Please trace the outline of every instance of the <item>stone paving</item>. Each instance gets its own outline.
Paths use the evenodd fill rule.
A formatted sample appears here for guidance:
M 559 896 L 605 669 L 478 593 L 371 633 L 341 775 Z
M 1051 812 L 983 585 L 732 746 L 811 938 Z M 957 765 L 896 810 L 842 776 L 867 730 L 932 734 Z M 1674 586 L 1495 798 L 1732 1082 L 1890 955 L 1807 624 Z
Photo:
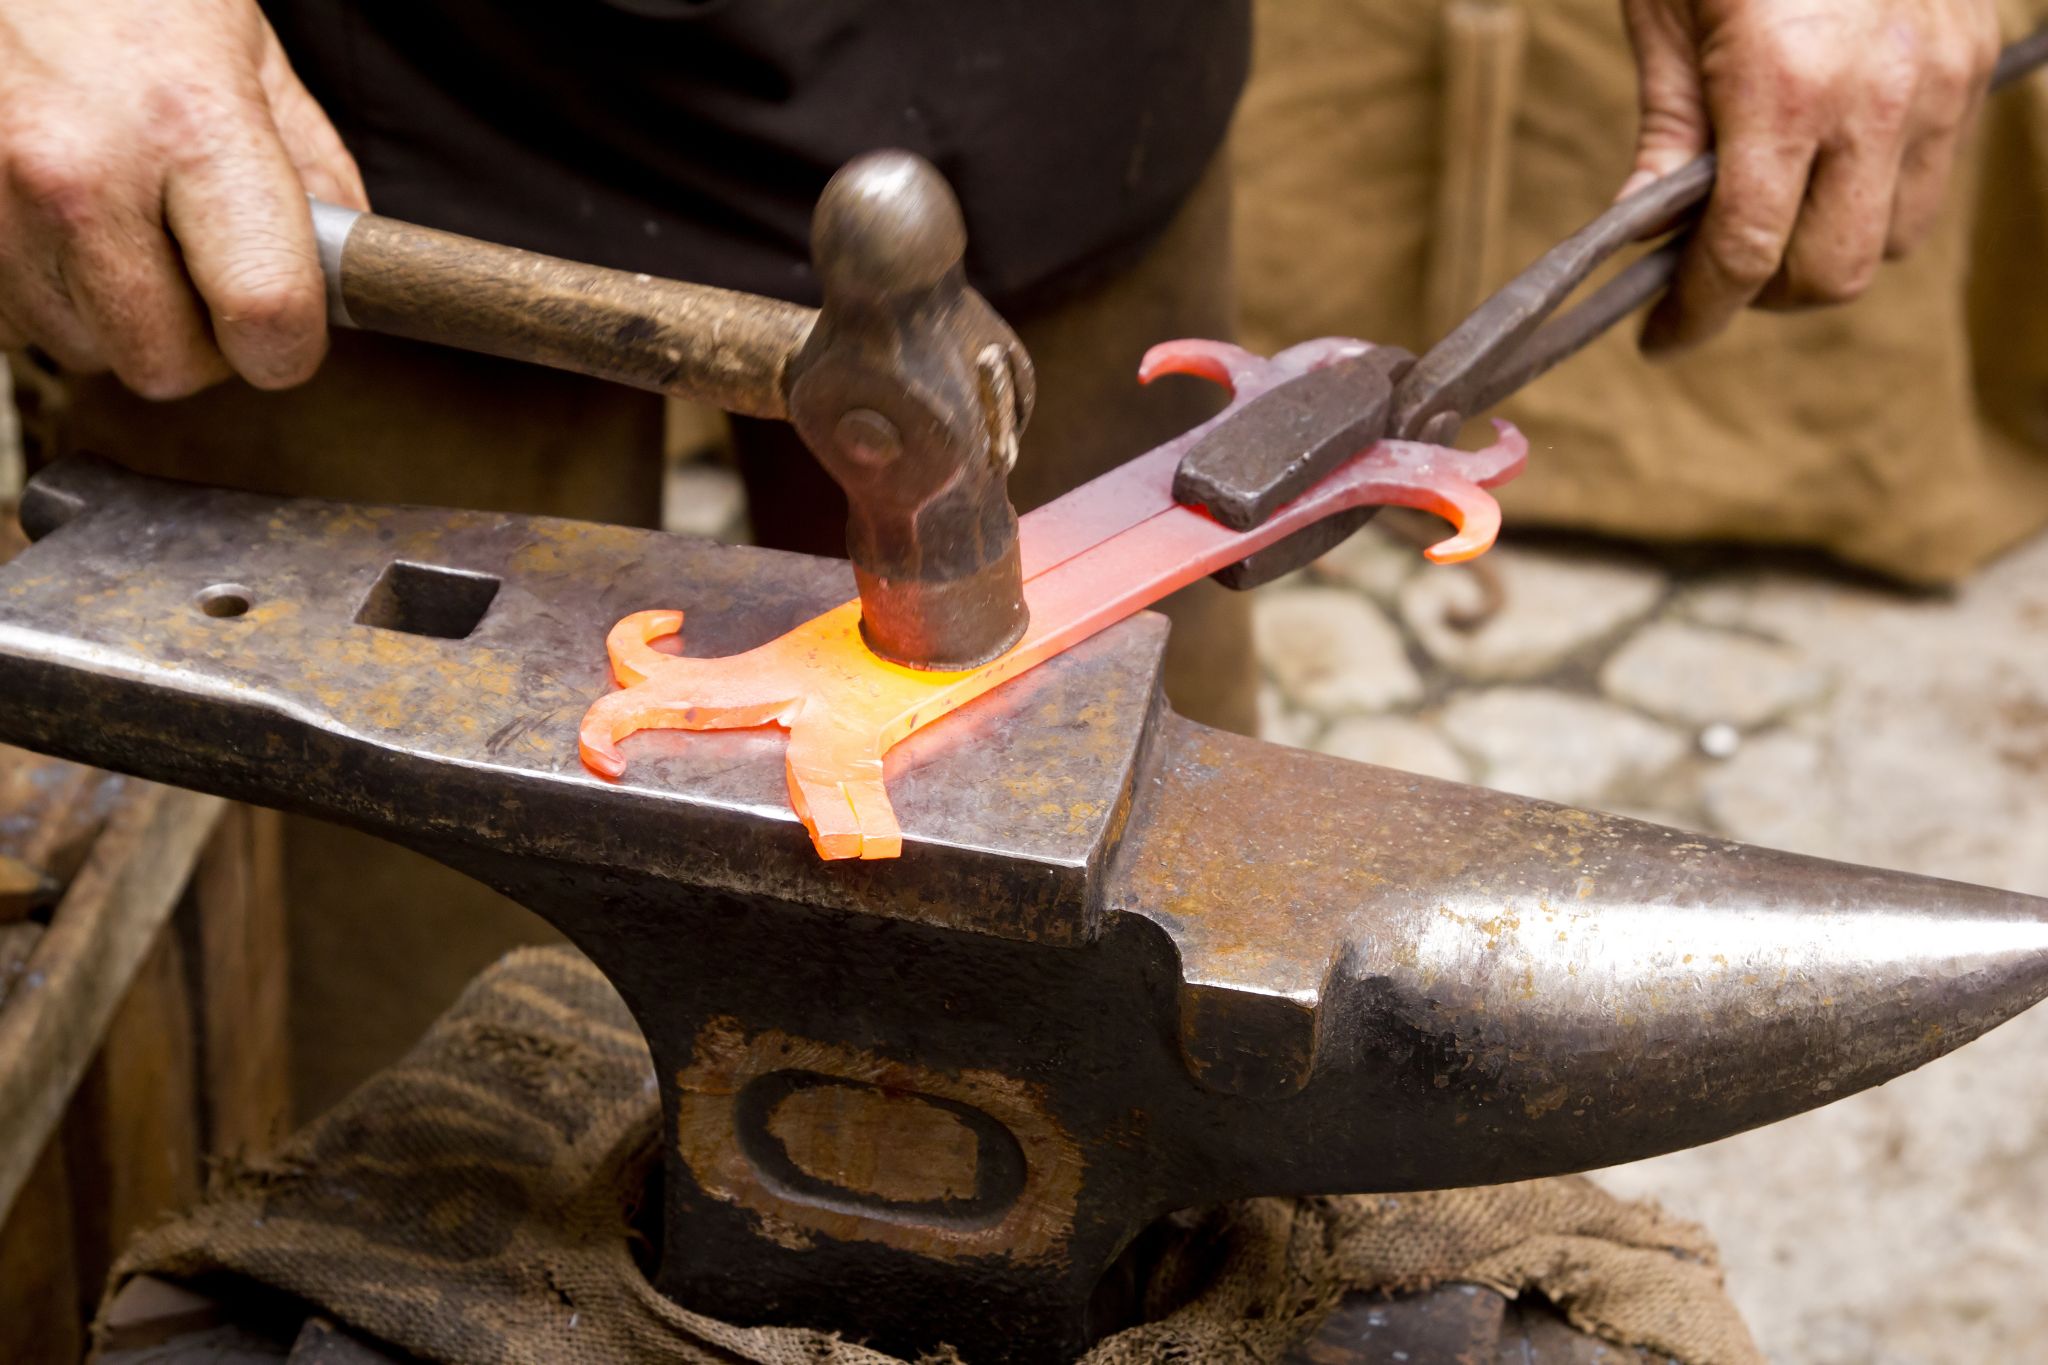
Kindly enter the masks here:
M 1430 567 L 1388 526 L 1392 513 L 1308 572 L 1266 590 L 1257 603 L 1266 737 L 1358 759 L 1624 813 L 1798 851 L 2048 894 L 2048 536 L 2013 553 L 1952 597 L 1910 596 L 1765 556 L 1683 554 L 1671 565 L 1604 545 L 1504 545 L 1489 556 L 1503 598 L 1493 618 L 1473 629 L 1468 614 L 1485 595 L 1472 569 Z M 2048 1047 L 2048 1009 L 2037 1010 L 1915 1075 L 1776 1126 L 1602 1175 L 1614 1190 L 1663 1202 L 1708 1224 L 1722 1245 L 1733 1290 L 1772 1359 L 1818 1365 L 2048 1361 L 2048 1088 L 2038 1084 L 2037 1056 Z

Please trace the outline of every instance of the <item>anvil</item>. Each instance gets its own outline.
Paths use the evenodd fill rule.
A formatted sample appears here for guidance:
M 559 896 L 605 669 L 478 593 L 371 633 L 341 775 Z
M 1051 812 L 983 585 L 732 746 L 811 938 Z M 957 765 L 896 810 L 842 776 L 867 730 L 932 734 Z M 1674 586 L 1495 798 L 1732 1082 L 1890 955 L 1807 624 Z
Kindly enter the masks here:
M 40 473 L 21 504 L 33 545 L 0 573 L 0 740 L 198 789 L 341 821 L 411 846 L 516 898 L 562 930 L 616 984 L 652 1051 L 664 1120 L 659 1290 L 722 1319 L 834 1327 L 902 1352 L 949 1343 L 977 1362 L 1065 1360 L 1117 1323 L 1097 1288 L 1144 1227 L 1171 1210 L 1250 1195 L 1443 1189 L 1595 1168 L 1723 1137 L 1882 1082 L 1957 1047 L 2048 994 L 2048 901 L 1793 855 L 1259 743 L 1177 718 L 1160 694 L 1161 620 L 1122 619 L 897 742 L 884 761 L 901 857 L 824 862 L 789 804 L 780 729 L 640 733 L 615 782 L 585 768 L 578 724 L 611 683 L 605 633 L 645 608 L 688 603 L 687 654 L 719 658 L 763 646 L 855 597 L 872 651 L 929 670 L 991 666 L 1022 638 L 1025 568 L 1003 483 L 1031 397 L 1029 362 L 963 279 L 951 196 L 900 157 L 837 178 L 818 217 L 823 312 L 582 268 L 323 209 L 321 234 L 338 317 L 792 417 L 855 501 L 854 565 L 541 518 L 272 498 L 147 480 L 83 457 Z M 1635 194 L 1524 273 L 1419 361 L 1365 347 L 1281 383 L 1134 465 L 1161 479 L 1156 516 L 1265 529 L 1387 436 L 1435 440 L 1635 307 L 1670 274 L 1669 250 L 1629 267 L 1570 314 L 1549 316 L 1616 249 L 1705 196 L 1714 168 L 1705 160 Z M 1242 586 L 1305 562 L 1370 511 L 1354 505 L 1224 568 Z M 2005 63 L 2008 76 L 2048 55 L 2042 38 Z
M 904 854 L 882 863 L 820 861 L 785 801 L 779 730 L 641 735 L 622 781 L 598 779 L 578 761 L 577 720 L 609 683 L 599 640 L 612 620 L 686 587 L 692 654 L 725 655 L 763 643 L 853 594 L 846 564 L 624 529 L 508 515 L 287 500 L 150 481 L 80 458 L 38 475 L 22 507 L 34 544 L 0 573 L 0 739 L 153 778 L 342 821 L 416 848 L 517 898 L 565 932 L 616 983 L 653 1051 L 664 1120 L 660 1291 L 725 1319 L 838 1327 L 898 1350 L 951 1342 L 974 1361 L 1065 1359 L 1109 1326 L 1090 1300 L 1120 1251 L 1164 1211 L 1243 1195 L 1442 1188 L 1593 1168 L 1712 1140 L 1880 1083 L 1957 1047 L 2048 993 L 2048 901 L 1798 856 L 1259 743 L 1175 717 L 1158 689 L 1163 622 L 1138 615 L 997 688 L 901 743 L 887 759 Z

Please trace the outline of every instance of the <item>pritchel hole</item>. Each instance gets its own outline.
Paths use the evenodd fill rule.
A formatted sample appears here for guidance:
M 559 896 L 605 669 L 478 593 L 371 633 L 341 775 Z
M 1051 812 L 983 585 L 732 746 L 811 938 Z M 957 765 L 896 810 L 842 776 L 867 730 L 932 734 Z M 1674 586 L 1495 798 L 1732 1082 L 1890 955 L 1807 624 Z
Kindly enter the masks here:
M 254 597 L 249 589 L 239 584 L 225 583 L 208 586 L 195 596 L 195 604 L 202 613 L 212 618 L 232 618 L 242 616 L 250 610 Z
M 370 591 L 355 618 L 358 624 L 434 638 L 463 639 L 471 634 L 484 617 L 501 583 L 489 575 L 397 560 L 388 566 Z

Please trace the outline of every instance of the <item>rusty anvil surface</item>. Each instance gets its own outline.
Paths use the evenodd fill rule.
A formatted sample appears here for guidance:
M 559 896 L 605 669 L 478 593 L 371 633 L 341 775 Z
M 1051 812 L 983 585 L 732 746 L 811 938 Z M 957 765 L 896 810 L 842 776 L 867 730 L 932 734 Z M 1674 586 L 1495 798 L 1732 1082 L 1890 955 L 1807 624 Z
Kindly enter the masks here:
M 1160 619 L 1130 619 L 904 742 L 888 760 L 907 845 L 895 863 L 822 863 L 786 806 L 779 730 L 642 735 L 624 783 L 594 779 L 576 758 L 577 718 L 609 684 L 601 640 L 611 622 L 651 602 L 683 599 L 690 653 L 721 655 L 759 644 L 851 595 L 846 565 L 617 528 L 496 514 L 285 500 L 147 481 L 87 459 L 39 475 L 23 503 L 34 544 L 0 574 L 0 738 L 149 777 L 341 820 L 421 850 L 517 898 L 563 930 L 617 984 L 653 1050 L 665 1119 L 663 1292 L 724 1318 L 838 1327 L 899 1350 L 950 1340 L 972 1359 L 1062 1359 L 1114 1325 L 1088 1311 L 1097 1281 L 1137 1231 L 1166 1210 L 1245 1195 L 1451 1187 L 1591 1168 L 1707 1141 L 1855 1092 L 1946 1053 L 2048 991 L 2048 903 L 2014 894 L 1799 857 L 1240 739 L 1174 717 L 1159 698 Z

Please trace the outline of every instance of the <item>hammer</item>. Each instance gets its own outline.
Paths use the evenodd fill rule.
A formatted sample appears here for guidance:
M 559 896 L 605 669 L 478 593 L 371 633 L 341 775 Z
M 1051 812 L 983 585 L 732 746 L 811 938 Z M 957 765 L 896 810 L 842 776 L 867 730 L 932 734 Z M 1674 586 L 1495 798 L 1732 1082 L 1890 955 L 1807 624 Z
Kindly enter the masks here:
M 956 196 L 932 165 L 907 152 L 883 151 L 852 160 L 829 181 L 814 212 L 811 255 L 825 297 L 821 310 L 741 292 L 571 262 L 315 201 L 312 210 L 333 323 L 574 371 L 749 416 L 790 421 L 849 498 L 848 547 L 859 587 L 864 639 L 883 658 L 921 669 L 965 669 L 997 657 L 1018 640 L 1027 624 L 1014 510 L 1006 489 L 1035 393 L 1032 365 L 1016 335 L 964 279 L 965 225 Z

